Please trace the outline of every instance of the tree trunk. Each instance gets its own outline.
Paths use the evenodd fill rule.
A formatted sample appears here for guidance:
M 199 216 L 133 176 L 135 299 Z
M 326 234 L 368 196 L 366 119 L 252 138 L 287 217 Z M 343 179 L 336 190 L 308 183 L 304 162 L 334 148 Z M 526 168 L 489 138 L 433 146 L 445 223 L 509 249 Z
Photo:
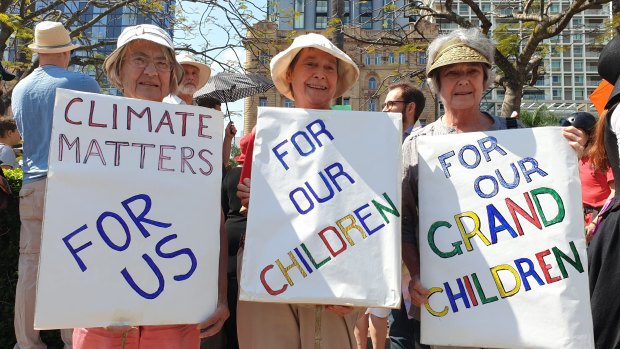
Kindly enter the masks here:
M 522 84 L 509 83 L 505 85 L 505 96 L 502 105 L 501 116 L 508 117 L 515 111 L 520 112 L 520 107 L 522 96 Z

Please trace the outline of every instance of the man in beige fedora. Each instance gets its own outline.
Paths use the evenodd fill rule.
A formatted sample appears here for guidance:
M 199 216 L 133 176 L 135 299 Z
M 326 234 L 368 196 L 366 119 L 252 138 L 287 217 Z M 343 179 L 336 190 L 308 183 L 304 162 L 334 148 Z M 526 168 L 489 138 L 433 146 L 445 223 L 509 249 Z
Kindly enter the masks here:
M 193 105 L 193 94 L 204 86 L 210 78 L 211 70 L 208 65 L 198 62 L 198 61 L 186 54 L 176 55 L 177 62 L 180 63 L 184 70 L 183 80 L 178 87 L 176 95 L 170 95 L 164 98 L 163 102 L 174 104 L 184 104 Z
M 39 56 L 39 66 L 17 84 L 12 93 L 12 108 L 16 122 L 23 139 L 23 184 L 20 194 L 20 217 L 21 221 L 20 240 L 20 253 L 18 265 L 18 280 L 16 290 L 14 326 L 17 343 L 13 349 L 43 349 L 47 346 L 40 340 L 39 331 L 34 330 L 34 311 L 42 226 L 45 190 L 48 167 L 48 157 L 56 88 L 62 88 L 95 93 L 100 93 L 100 88 L 96 81 L 89 76 L 66 70 L 70 62 L 71 51 L 81 46 L 72 43 L 69 33 L 61 23 L 46 21 L 36 24 L 33 43 L 27 46 Z M 72 348 L 72 329 L 60 330 L 65 349 Z

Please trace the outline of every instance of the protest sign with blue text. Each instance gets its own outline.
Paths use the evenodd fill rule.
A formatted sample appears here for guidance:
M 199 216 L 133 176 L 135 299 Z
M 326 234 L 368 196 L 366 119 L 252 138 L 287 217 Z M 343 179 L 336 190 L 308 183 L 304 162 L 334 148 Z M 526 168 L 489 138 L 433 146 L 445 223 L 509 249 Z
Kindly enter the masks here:
M 429 344 L 494 348 L 593 348 L 593 334 L 589 300 L 586 249 L 577 156 L 557 127 L 466 133 L 455 135 L 418 137 L 417 144 L 419 159 L 419 194 L 421 282 L 430 292 L 427 305 L 422 307 L 422 342 Z
M 278 108 L 259 108 L 259 113 L 253 161 L 251 195 L 242 269 L 240 299 L 250 301 L 396 307 L 400 300 L 400 161 L 401 120 L 399 114 Z
M 216 306 L 219 246 L 221 162 L 223 117 L 219 111 L 193 106 L 168 104 L 58 89 L 56 99 L 49 158 L 49 170 L 36 304 L 35 327 L 39 329 L 106 326 L 113 325 L 146 325 L 198 323 L 212 313 Z

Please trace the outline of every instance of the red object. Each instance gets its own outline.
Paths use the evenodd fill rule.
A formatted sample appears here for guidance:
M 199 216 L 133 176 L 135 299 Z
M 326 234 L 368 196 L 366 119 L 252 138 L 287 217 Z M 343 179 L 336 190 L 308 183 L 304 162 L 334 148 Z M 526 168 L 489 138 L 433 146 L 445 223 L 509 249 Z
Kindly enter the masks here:
M 245 162 L 248 147 L 250 143 L 250 140 L 252 133 L 243 136 L 240 141 L 240 154 L 234 157 L 234 159 L 237 163 L 242 164 Z M 253 139 L 252 142 L 253 144 Z
M 251 133 L 243 137 L 246 138 L 247 136 L 247 148 L 244 154 L 242 150 L 242 152 L 245 156 L 249 158 L 249 161 L 244 161 L 240 178 L 240 183 L 242 183 L 245 178 L 251 178 L 252 162 L 252 158 L 255 139 L 256 133 L 256 127 L 254 127 Z

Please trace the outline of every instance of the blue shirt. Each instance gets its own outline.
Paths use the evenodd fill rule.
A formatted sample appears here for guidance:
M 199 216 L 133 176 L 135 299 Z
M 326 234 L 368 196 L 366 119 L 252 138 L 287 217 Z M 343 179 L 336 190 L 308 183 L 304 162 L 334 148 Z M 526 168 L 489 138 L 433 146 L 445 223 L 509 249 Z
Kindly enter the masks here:
M 32 73 L 18 83 L 15 87 L 12 94 L 12 108 L 17 125 L 23 140 L 23 165 L 24 175 L 23 182 L 27 183 L 46 178 L 48 170 L 48 159 L 55 99 L 57 87 L 85 92 L 100 93 L 100 88 L 96 81 L 89 76 L 71 71 L 52 65 L 46 65 L 35 69 Z

